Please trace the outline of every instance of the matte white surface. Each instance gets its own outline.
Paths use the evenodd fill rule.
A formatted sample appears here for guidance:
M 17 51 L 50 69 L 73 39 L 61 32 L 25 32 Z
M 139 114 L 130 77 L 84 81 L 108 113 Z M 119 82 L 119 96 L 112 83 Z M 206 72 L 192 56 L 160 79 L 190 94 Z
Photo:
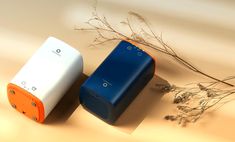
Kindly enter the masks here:
M 40 100 L 41 100 L 44 106 L 45 117 L 48 115 L 58 102 L 65 93 L 71 86 L 77 78 L 82 73 L 83 69 L 83 62 L 81 54 L 75 49 L 63 42 L 53 37 L 49 37 L 45 42 L 33 55 L 29 60 L 16 75 L 11 82 L 12 83 L 24 89 L 32 94 Z

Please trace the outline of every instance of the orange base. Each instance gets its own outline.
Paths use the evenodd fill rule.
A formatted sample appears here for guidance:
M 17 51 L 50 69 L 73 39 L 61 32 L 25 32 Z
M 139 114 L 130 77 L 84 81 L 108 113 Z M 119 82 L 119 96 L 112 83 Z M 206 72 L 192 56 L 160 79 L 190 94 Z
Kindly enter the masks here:
M 16 85 L 10 83 L 9 85 L 8 83 L 7 89 L 8 99 L 13 108 L 14 108 L 28 117 L 38 122 L 43 122 L 44 120 L 44 107 L 42 102 L 37 98 L 33 95 L 27 91 L 21 88 Z

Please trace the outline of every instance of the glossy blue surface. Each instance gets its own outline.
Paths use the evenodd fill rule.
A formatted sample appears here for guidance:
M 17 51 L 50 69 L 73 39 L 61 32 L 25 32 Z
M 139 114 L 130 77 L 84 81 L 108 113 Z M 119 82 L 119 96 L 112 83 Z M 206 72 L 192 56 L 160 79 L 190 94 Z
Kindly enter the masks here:
M 107 122 L 112 123 L 116 121 L 119 116 L 144 87 L 151 78 L 153 77 L 155 69 L 155 63 L 153 59 L 146 53 L 137 47 L 125 41 L 121 41 L 119 44 L 110 54 L 96 70 L 85 82 L 81 87 L 80 98 L 81 104 L 88 110 L 100 118 Z

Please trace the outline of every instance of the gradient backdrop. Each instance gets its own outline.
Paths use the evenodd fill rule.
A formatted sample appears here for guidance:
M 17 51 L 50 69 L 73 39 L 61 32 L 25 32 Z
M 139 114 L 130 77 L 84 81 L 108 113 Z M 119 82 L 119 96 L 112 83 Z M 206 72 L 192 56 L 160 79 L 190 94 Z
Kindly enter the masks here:
M 84 80 L 90 75 L 112 50 L 117 43 L 112 43 L 96 48 L 87 46 L 93 41 L 95 34 L 91 32 L 80 32 L 73 30 L 75 26 L 84 26 L 84 22 L 91 17 L 93 0 L 23 0 L 19 1 L 13 0 L 0 0 L 0 142 L 15 141 L 33 142 L 52 141 L 64 141 L 68 142 L 87 141 L 130 141 L 179 142 L 199 142 L 235 142 L 235 137 L 234 133 L 235 125 L 235 102 L 231 102 L 219 110 L 211 114 L 206 116 L 196 124 L 185 128 L 181 128 L 174 123 L 167 122 L 162 119 L 164 115 L 174 111 L 171 103 L 170 94 L 164 95 L 158 92 L 154 91 L 154 83 L 161 81 L 166 80 L 170 83 L 182 85 L 188 83 L 207 79 L 183 68 L 173 61 L 154 52 L 158 59 L 157 68 L 157 74 L 134 101 L 117 122 L 117 126 L 111 126 L 98 119 L 83 109 L 76 100 L 74 93 L 82 82 L 78 82 L 72 90 L 66 94 L 65 98 L 55 109 L 49 117 L 46 124 L 39 124 L 32 121 L 12 109 L 8 102 L 6 94 L 6 85 L 40 45 L 41 45 L 48 36 L 54 36 L 64 41 L 73 46 L 82 53 L 84 60 Z M 127 11 L 134 11 L 139 13 L 149 20 L 154 31 L 158 34 L 163 33 L 163 39 L 177 51 L 182 57 L 206 72 L 220 78 L 235 74 L 235 2 L 231 0 L 137 0 L 98 0 L 98 11 L 103 14 L 115 25 L 127 16 Z

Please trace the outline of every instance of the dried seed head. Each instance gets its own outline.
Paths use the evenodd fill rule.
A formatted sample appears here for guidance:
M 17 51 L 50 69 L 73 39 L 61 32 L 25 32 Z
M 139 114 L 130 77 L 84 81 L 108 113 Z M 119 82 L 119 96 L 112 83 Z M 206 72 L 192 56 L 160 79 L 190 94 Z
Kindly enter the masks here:
M 209 89 L 207 88 L 201 84 L 199 83 L 197 84 L 200 90 L 203 91 L 207 91 Z
M 167 115 L 163 118 L 166 120 L 174 121 L 177 120 L 177 116 L 171 115 Z
M 174 104 L 183 103 L 184 103 L 190 100 L 190 97 L 194 95 L 193 93 L 189 92 L 185 92 L 175 97 L 173 101 Z
M 168 92 L 170 92 L 172 88 L 170 85 L 165 85 L 163 89 L 163 91 Z
M 206 100 L 205 99 L 201 99 L 203 100 L 200 100 L 199 104 L 200 106 L 204 106 L 206 104 Z
M 174 104 L 178 104 L 183 102 L 183 98 L 180 96 L 178 96 L 174 98 L 173 102 Z
M 177 109 L 186 113 L 190 112 L 194 109 L 187 106 L 183 106 L 179 105 L 178 107 L 177 105 Z
M 178 124 L 182 127 L 186 127 L 189 122 L 190 122 L 187 118 L 183 117 L 179 120 Z
M 207 97 L 212 97 L 216 96 L 216 95 L 215 91 L 211 90 L 207 90 Z
M 170 85 L 160 84 L 156 84 L 156 88 L 162 92 L 170 92 L 172 87 Z

